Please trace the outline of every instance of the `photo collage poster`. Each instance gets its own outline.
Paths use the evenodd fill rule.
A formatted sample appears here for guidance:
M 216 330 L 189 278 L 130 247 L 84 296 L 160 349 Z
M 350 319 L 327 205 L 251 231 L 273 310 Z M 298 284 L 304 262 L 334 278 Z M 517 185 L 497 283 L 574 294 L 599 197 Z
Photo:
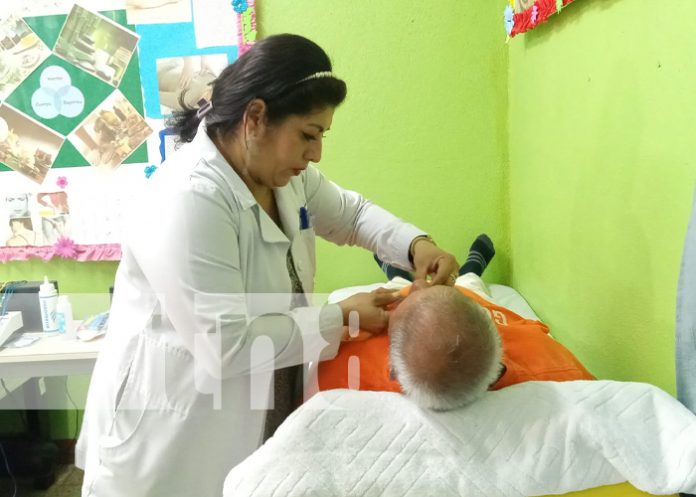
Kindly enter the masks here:
M 252 43 L 256 35 L 255 16 L 252 29 L 249 22 L 255 4 L 250 0 L 239 10 L 240 3 L 227 0 L 93 0 L 81 3 L 64 0 L 36 0 L 12 6 L 0 5 L 0 262 L 38 257 L 48 260 L 55 255 L 80 260 L 118 260 L 123 214 L 130 198 L 147 187 L 147 180 L 174 146 L 174 138 L 165 125 L 168 117 L 184 105 L 195 106 L 221 71 L 238 57 L 241 44 Z

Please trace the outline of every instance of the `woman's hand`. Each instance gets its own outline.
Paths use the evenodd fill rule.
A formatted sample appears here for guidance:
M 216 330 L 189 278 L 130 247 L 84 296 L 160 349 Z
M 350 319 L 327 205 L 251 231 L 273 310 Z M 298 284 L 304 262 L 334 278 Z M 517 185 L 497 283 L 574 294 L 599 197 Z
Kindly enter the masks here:
M 453 286 L 458 274 L 459 265 L 455 257 L 451 254 L 442 250 L 433 243 L 430 238 L 418 238 L 413 241 L 411 246 L 415 271 L 414 275 L 416 279 L 426 279 L 427 276 L 431 276 L 431 285 L 443 284 L 444 285 Z
M 396 302 L 402 298 L 398 290 L 394 291 L 380 288 L 369 293 L 358 293 L 338 303 L 341 308 L 343 315 L 343 323 L 350 326 L 349 319 L 351 311 L 356 311 L 358 315 L 358 321 L 355 326 L 361 330 L 377 334 L 386 332 L 389 318 L 389 312 L 386 307 Z

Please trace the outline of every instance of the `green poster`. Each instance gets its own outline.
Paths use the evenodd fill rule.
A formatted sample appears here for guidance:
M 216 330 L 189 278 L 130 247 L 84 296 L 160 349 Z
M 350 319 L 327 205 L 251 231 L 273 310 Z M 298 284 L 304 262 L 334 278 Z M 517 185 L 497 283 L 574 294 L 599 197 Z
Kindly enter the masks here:
M 88 74 L 54 55 L 52 55 L 31 73 L 7 99 L 7 103 L 34 119 L 66 137 L 81 122 L 109 95 L 113 92 L 113 87 Z
M 7 103 L 49 128 L 66 137 L 114 91 L 114 87 L 56 55 L 52 55 L 22 82 L 7 98 Z M 139 114 L 144 115 L 143 101 L 137 51 L 135 50 L 119 82 L 118 88 Z M 23 19 L 50 49 L 54 48 L 65 23 L 66 15 L 28 17 Z M 53 168 L 86 166 L 90 165 L 69 140 L 65 141 L 54 164 Z M 148 162 L 147 146 L 143 144 L 125 159 L 123 163 L 139 163 Z M 134 32 L 134 26 L 127 24 L 125 11 L 109 11 L 100 13 L 104 16 Z M 0 171 L 10 170 L 0 163 Z

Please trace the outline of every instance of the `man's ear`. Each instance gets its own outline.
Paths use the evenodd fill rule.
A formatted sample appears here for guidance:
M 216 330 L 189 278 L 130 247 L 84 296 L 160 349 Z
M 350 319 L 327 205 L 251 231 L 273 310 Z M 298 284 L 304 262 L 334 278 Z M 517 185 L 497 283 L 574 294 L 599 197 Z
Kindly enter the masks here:
M 257 98 L 248 103 L 243 118 L 245 132 L 246 136 L 252 138 L 256 138 L 263 135 L 267 126 L 267 104 L 262 100 Z
M 507 371 L 507 366 L 503 363 L 501 361 L 500 366 L 500 371 L 498 376 L 489 386 L 489 388 L 496 384 L 504 375 Z
M 416 278 L 413 282 L 411 286 L 411 293 L 424 289 L 428 288 L 431 286 L 429 282 L 424 279 L 420 278 Z
M 392 381 L 398 381 L 398 380 L 395 369 L 394 368 L 390 363 L 389 365 L 389 379 Z

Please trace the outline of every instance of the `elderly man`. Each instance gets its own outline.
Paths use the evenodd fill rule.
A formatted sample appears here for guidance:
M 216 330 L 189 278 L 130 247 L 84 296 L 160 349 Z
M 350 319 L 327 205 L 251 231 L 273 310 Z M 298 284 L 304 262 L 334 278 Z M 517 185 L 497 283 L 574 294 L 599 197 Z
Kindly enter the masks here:
M 390 317 L 389 330 L 390 342 L 389 353 L 392 375 L 400 384 L 404 392 L 419 405 L 437 410 L 445 410 L 455 408 L 476 400 L 498 379 L 501 369 L 502 352 L 499 335 L 491 317 L 485 309 L 452 287 L 442 286 L 432 286 L 415 292 L 393 311 Z
M 411 283 L 400 277 L 393 279 L 388 286 L 400 288 L 405 299 L 391 312 L 388 335 L 353 334 L 347 333 L 336 358 L 318 365 L 318 386 L 321 391 L 336 388 L 403 392 L 421 406 L 439 410 L 451 409 L 470 403 L 489 389 L 496 390 L 513 384 L 535 380 L 565 381 L 595 379 L 569 350 L 549 336 L 547 326 L 536 319 L 528 319 L 493 302 L 487 287 L 480 276 L 494 254 L 492 242 L 482 234 L 474 243 L 454 287 L 430 286 L 421 279 Z M 395 276 L 394 268 L 383 266 L 388 275 Z

